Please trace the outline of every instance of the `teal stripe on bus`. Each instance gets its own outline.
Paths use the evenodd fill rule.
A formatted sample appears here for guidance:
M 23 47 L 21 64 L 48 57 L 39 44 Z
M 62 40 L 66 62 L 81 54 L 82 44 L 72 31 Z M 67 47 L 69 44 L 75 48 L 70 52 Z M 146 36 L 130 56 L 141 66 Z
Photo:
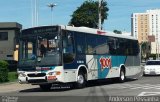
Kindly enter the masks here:
M 97 60 L 98 66 L 98 77 L 99 79 L 106 78 L 108 74 L 110 69 L 113 68 L 120 68 L 118 67 L 122 64 L 125 64 L 126 58 L 128 57 L 124 56 L 98 56 L 98 62 Z

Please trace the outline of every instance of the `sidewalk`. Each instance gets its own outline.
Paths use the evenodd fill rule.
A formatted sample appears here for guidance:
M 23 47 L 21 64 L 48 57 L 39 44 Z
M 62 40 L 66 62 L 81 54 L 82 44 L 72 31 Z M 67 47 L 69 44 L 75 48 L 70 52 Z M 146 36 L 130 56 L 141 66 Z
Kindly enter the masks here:
M 16 81 L 17 82 L 12 82 L 0 84 L 0 93 L 6 93 L 14 91 L 18 91 L 32 88 L 36 88 L 39 86 L 35 85 L 25 84 L 20 84 Z

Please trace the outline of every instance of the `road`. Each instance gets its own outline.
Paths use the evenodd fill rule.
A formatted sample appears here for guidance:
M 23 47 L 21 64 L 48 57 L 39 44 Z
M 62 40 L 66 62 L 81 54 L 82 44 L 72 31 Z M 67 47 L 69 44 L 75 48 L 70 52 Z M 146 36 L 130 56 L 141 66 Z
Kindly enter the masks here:
M 23 84 L 22 85 L 17 83 L 5 84 L 1 84 L 0 87 L 0 96 L 2 96 L 0 100 L 0 101 L 5 98 L 9 97 L 10 98 L 18 98 L 19 101 L 18 102 L 50 102 L 62 102 L 67 101 L 67 102 L 71 101 L 76 100 L 76 102 L 84 102 L 82 101 L 89 102 L 101 102 L 105 101 L 107 102 L 108 98 L 107 96 L 124 96 L 128 97 L 133 96 L 137 97 L 138 96 L 160 96 L 160 76 L 144 76 L 146 77 L 142 77 L 137 80 L 128 80 L 124 83 L 118 83 L 113 80 L 109 80 L 105 81 L 103 80 L 96 82 L 95 81 L 89 82 L 89 84 L 86 88 L 80 89 L 71 89 L 69 85 L 57 86 L 59 85 L 54 85 L 50 91 L 43 91 L 38 87 L 40 86 L 34 86 Z M 52 97 L 55 96 L 57 97 Z M 97 96 L 99 97 L 94 97 Z

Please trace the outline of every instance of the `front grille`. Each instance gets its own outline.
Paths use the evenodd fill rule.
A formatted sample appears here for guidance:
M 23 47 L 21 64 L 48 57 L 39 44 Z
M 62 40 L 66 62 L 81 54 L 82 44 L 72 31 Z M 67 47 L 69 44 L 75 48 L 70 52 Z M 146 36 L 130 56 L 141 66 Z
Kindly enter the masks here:
M 28 83 L 43 83 L 48 81 L 44 79 L 31 79 L 33 80 L 28 80 Z
M 46 73 L 31 73 L 33 74 L 28 74 L 29 77 L 42 77 L 46 76 Z

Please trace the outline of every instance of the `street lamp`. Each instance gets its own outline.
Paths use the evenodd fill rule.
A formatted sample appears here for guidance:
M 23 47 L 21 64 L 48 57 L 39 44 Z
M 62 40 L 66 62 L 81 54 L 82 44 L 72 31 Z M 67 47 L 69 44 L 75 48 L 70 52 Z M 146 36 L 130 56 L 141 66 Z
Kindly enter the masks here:
M 58 4 L 51 3 L 47 5 L 50 9 L 51 7 L 51 25 L 53 25 L 53 7 L 54 7 Z
M 31 4 L 32 8 L 31 6 L 32 14 L 32 26 L 38 26 L 38 18 L 39 20 L 38 15 L 39 15 L 38 12 L 38 0 L 31 0 Z

